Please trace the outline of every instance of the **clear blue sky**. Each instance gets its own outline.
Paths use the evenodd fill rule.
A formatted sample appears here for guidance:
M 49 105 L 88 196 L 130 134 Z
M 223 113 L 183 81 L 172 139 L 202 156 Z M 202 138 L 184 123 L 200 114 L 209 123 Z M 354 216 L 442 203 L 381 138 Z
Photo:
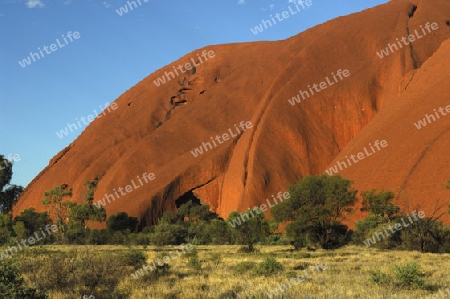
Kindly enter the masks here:
M 141 80 L 158 69 L 194 50 L 208 45 L 230 43 L 285 39 L 328 20 L 388 2 L 387 0 L 313 0 L 311 6 L 257 35 L 249 30 L 260 24 L 262 19 L 268 20 L 270 14 L 280 13 L 290 5 L 294 9 L 294 0 L 171 0 L 140 0 L 141 4 L 129 12 L 119 16 L 116 10 L 127 4 L 127 0 L 0 0 L 0 155 L 19 154 L 21 159 L 14 164 L 12 183 L 26 186 L 48 163 L 53 156 L 78 137 L 85 127 L 62 138 L 55 134 L 81 116 L 85 117 L 100 106 L 112 101 Z M 38 52 L 38 46 L 43 52 L 43 57 L 22 68 L 18 62 L 28 57 L 31 52 Z M 57 37 L 64 46 L 49 54 L 44 53 L 43 47 L 56 43 Z M 70 32 L 79 31 L 79 38 L 65 44 L 61 36 Z

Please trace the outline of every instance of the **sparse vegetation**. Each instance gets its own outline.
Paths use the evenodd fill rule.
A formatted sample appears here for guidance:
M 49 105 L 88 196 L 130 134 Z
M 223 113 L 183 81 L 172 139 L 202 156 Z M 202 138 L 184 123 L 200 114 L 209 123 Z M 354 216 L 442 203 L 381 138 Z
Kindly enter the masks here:
M 243 298 L 267 298 L 266 293 L 291 278 L 302 275 L 316 264 L 328 263 L 329 267 L 319 275 L 307 278 L 299 285 L 294 285 L 283 293 L 285 298 L 334 298 L 338 299 L 357 298 L 379 298 L 381 293 L 386 298 L 422 298 L 433 295 L 438 289 L 443 288 L 450 279 L 450 275 L 447 270 L 450 266 L 450 254 L 419 254 L 418 252 L 390 251 L 354 246 L 346 246 L 336 250 L 319 249 L 313 252 L 299 251 L 289 252 L 293 246 L 260 246 L 260 254 L 236 254 L 239 245 L 204 246 L 196 245 L 198 261 L 209 261 L 212 254 L 221 254 L 223 261 L 218 268 L 211 267 L 209 262 L 202 262 L 201 271 L 194 270 L 189 264 L 190 257 L 175 259 L 138 279 L 134 279 L 131 274 L 135 272 L 136 261 L 141 261 L 142 254 L 148 256 L 146 263 L 151 263 L 158 257 L 167 256 L 169 251 L 174 251 L 172 246 L 162 247 L 150 246 L 144 251 L 141 246 L 128 247 L 119 245 L 89 246 L 64 246 L 46 245 L 28 249 L 14 256 L 12 262 L 19 264 L 24 279 L 22 287 L 32 289 L 47 290 L 49 298 L 60 299 L 82 298 L 82 295 L 91 294 L 97 298 L 128 298 L 132 299 L 149 298 L 232 298 L 236 296 Z M 124 258 L 127 254 L 138 258 Z M 310 255 L 298 255 L 298 253 L 307 253 Z
M 32 208 L 23 211 L 13 219 L 10 214 L 0 214 L 0 253 L 46 225 L 56 223 L 63 233 L 59 239 L 52 235 L 32 246 L 9 256 L 0 255 L 0 296 L 8 298 L 46 298 L 46 292 L 50 298 L 60 299 L 79 298 L 87 294 L 96 298 L 146 298 L 150 294 L 150 298 L 264 298 L 269 290 L 276 288 L 288 279 L 297 277 L 318 263 L 326 263 L 330 266 L 318 277 L 305 277 L 301 288 L 294 285 L 283 291 L 284 298 L 348 298 L 350 289 L 353 297 L 378 297 L 381 291 L 385 298 L 399 298 L 404 295 L 410 298 L 427 295 L 434 290 L 443 287 L 442 282 L 450 280 L 448 275 L 450 244 L 450 228 L 439 220 L 442 207 L 437 200 L 433 213 L 405 229 L 395 233 L 372 248 L 366 248 L 361 243 L 369 234 L 404 217 L 404 211 L 392 203 L 394 195 L 391 191 L 363 191 L 363 211 L 370 212 L 366 218 L 356 223 L 354 233 L 340 222 L 354 209 L 356 191 L 350 188 L 351 182 L 338 176 L 310 176 L 289 187 L 291 197 L 271 209 L 276 221 L 268 221 L 262 212 L 256 211 L 244 221 L 230 225 L 206 206 L 187 202 L 174 211 L 165 212 L 157 225 L 143 228 L 137 219 L 121 212 L 107 218 L 104 209 L 93 209 L 94 192 L 100 177 L 86 183 L 85 203 L 80 205 L 62 198 L 73 196 L 69 185 L 58 185 L 46 193 L 43 202 L 49 211 L 38 213 Z M 167 257 L 175 245 L 194 243 L 194 250 L 183 254 L 183 258 L 165 261 L 135 279 L 132 275 L 150 260 Z M 89 229 L 88 222 L 106 220 L 106 229 Z M 277 228 L 282 221 L 292 221 L 286 228 L 287 236 L 281 235 Z M 232 212 L 227 220 L 244 219 L 238 212 Z M 345 245 L 352 234 L 355 246 Z M 397 249 L 416 250 L 422 253 L 401 251 Z M 390 248 L 392 251 L 380 251 L 379 248 Z M 441 255 L 425 254 L 438 251 Z M 112 246 L 102 244 L 124 244 Z M 102 245 L 93 247 L 85 244 Z M 81 244 L 68 246 L 63 244 Z

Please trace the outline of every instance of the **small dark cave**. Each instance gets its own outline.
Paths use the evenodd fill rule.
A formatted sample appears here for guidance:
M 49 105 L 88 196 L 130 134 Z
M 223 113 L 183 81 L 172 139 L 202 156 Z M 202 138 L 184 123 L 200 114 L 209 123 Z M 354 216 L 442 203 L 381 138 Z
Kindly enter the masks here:
M 409 18 L 412 18 L 413 17 L 415 12 L 416 12 L 417 8 L 418 7 L 414 5 L 412 8 L 412 9 L 409 14 Z
M 446 24 L 448 25 L 446 26 L 450 26 L 450 20 L 447 20 Z
M 176 200 L 175 202 L 177 209 L 181 207 L 180 206 L 187 203 L 192 200 L 192 202 L 196 205 L 201 205 L 200 199 L 199 199 L 194 195 L 192 191 L 188 191 Z

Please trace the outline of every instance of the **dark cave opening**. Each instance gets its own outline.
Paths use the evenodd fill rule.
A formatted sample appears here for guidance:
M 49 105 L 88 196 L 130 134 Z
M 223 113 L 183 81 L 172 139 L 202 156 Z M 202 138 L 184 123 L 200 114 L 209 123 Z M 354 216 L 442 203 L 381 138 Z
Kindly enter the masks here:
M 192 191 L 188 191 L 176 200 L 175 202 L 177 209 L 181 207 L 180 206 L 187 203 L 191 200 L 196 205 L 201 205 L 200 199 L 199 199 L 194 195 Z
M 418 7 L 414 5 L 412 9 L 409 14 L 409 18 L 412 18 L 413 17 L 415 12 L 416 12 L 417 8 Z

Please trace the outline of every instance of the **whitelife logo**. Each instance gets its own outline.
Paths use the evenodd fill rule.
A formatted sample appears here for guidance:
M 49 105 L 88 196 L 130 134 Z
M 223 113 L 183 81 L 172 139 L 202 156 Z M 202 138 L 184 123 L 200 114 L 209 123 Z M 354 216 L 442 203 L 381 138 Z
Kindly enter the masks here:
M 173 251 L 169 251 L 170 256 L 166 255 L 162 259 L 158 258 L 151 264 L 153 265 L 147 264 L 145 265 L 140 269 L 136 271 L 132 274 L 131 275 L 134 279 L 138 279 L 146 274 L 150 273 L 149 272 L 148 270 L 153 271 L 157 270 L 157 266 L 155 262 L 161 267 L 165 264 L 169 264 L 171 256 L 172 260 L 173 260 L 181 256 L 181 253 L 185 254 L 186 249 L 189 252 L 193 250 L 194 248 L 192 244 L 189 243 L 185 245 L 183 243 L 179 246 L 182 252 L 180 252 L 177 248 L 176 253 L 179 255 L 175 257 Z
M 254 212 L 258 214 L 261 214 L 261 212 L 265 212 L 268 208 L 266 204 L 262 204 L 258 207 L 259 206 L 254 206 L 252 209 L 248 208 L 248 212 L 243 212 L 237 217 L 228 222 L 232 228 L 234 228 L 244 222 L 251 219 L 249 218 L 252 218 L 256 216 L 252 213 Z M 280 201 L 280 202 L 277 201 L 274 195 L 272 195 L 274 205 L 271 205 L 270 199 L 266 199 L 267 204 L 269 205 L 269 209 L 270 209 L 280 203 L 285 199 L 290 199 L 290 195 L 289 192 L 280 192 L 282 191 L 278 192 L 277 197 Z M 246 218 L 248 219 L 243 219 Z
M 141 185 L 137 185 L 135 184 L 134 179 L 130 181 L 132 185 L 128 185 L 124 188 L 120 187 L 119 187 L 117 191 L 114 187 L 113 191 L 117 198 L 118 199 L 120 198 L 119 191 L 122 196 L 124 196 L 128 194 L 126 193 L 131 193 L 132 191 L 137 189 L 144 185 L 142 181 L 143 179 L 147 185 L 150 179 L 150 181 L 154 180 L 156 178 L 154 173 L 149 173 L 151 174 L 144 173 L 142 176 L 142 180 L 138 175 L 137 177 L 140 184 Z M 112 199 L 112 201 L 115 201 L 116 199 L 112 194 L 105 194 L 105 196 L 100 200 L 93 204 L 100 210 L 101 206 L 106 206 L 106 199 L 110 204 Z M 125 194 L 123 191 L 125 189 Z
M 307 275 L 309 274 L 307 270 L 305 270 L 307 269 L 303 270 L 303 275 L 298 275 L 297 277 L 293 277 L 285 280 L 285 283 L 279 283 L 277 286 L 278 289 L 274 289 L 270 290 L 265 294 L 270 298 L 284 298 L 283 293 L 291 288 L 296 285 L 303 282 L 307 279 L 312 279 L 312 276 Z M 314 268 L 311 266 L 308 270 L 310 270 L 311 274 L 312 275 L 321 273 L 328 268 L 328 264 L 327 263 L 323 263 L 320 265 L 316 263 Z M 289 298 L 291 297 L 286 297 Z
M 381 241 L 380 237 L 380 233 L 383 239 L 384 239 L 390 236 L 387 230 L 388 228 L 392 234 L 403 229 L 403 227 L 407 227 L 412 224 L 413 224 L 413 219 L 412 221 L 411 216 L 413 217 L 415 221 L 419 220 L 417 216 L 421 219 L 425 217 L 425 213 L 422 211 L 418 211 L 420 212 L 413 211 L 413 213 L 409 216 L 408 217 L 410 224 L 405 223 L 405 217 L 401 218 L 403 225 L 401 223 L 397 223 L 393 226 L 394 225 L 389 225 L 384 231 L 384 235 L 383 232 L 376 232 L 373 236 L 372 238 L 369 238 L 362 242 L 368 247 L 369 247 L 377 242 L 375 238 L 375 237 L 380 241 Z
M 290 5 L 289 7 L 288 5 L 289 11 L 284 11 L 280 14 L 281 13 L 276 13 L 275 16 L 279 22 L 282 22 L 283 20 L 288 18 L 300 12 L 301 10 L 299 6 L 299 4 L 302 8 L 304 10 L 312 5 L 312 0 L 308 0 L 304 1 L 302 0 L 298 0 L 298 6 L 296 3 L 295 8 L 296 6 L 297 11 L 293 10 Z M 267 29 L 277 24 L 277 23 L 272 15 L 270 15 L 272 22 L 269 20 L 262 20 L 261 24 L 250 29 L 253 34 L 256 35 L 263 32 L 265 27 L 265 29 Z
M 140 7 L 141 5 L 142 6 L 141 0 L 132 1 L 127 1 L 127 3 L 128 4 L 121 7 L 117 10 L 116 11 L 119 16 L 121 16 L 124 14 L 128 13 L 128 8 L 129 7 L 131 12 L 135 7 L 136 9 L 138 6 L 135 2 L 137 1 L 139 4 Z M 149 0 L 142 0 L 145 3 L 149 2 Z M 134 7 L 134 8 L 132 6 L 133 3 Z
M 38 47 L 38 49 L 39 53 L 35 53 L 31 52 L 29 56 L 21 61 L 18 62 L 21 67 L 24 68 L 32 63 L 31 60 L 36 61 L 36 56 L 38 60 L 39 60 L 44 57 L 44 53 L 42 51 L 40 47 Z M 50 47 L 44 46 L 43 49 L 46 53 L 46 54 L 50 54 L 64 47 L 69 44 L 69 43 L 64 35 L 62 35 L 63 39 L 66 43 L 62 45 L 58 37 L 56 40 L 59 47 L 58 48 L 56 44 L 51 44 Z M 76 30 L 72 35 L 72 31 L 67 32 L 67 38 L 72 42 L 77 39 L 81 37 L 80 33 Z M 51 51 L 50 53 L 48 50 L 49 48 Z
M 35 238 L 31 236 L 27 239 L 22 239 L 20 242 L 24 247 L 29 247 L 29 246 L 34 244 L 38 241 L 42 240 L 46 237 L 58 231 L 58 227 L 55 225 L 49 225 L 47 224 L 45 228 L 46 234 L 45 233 L 41 227 L 40 231 L 42 235 L 42 238 L 39 237 L 38 232 L 35 231 L 34 234 Z M 8 246 L 8 250 L 2 251 L 4 252 L 0 252 L 0 260 L 4 260 L 3 259 L 8 257 L 8 252 L 9 250 L 9 256 L 13 256 L 13 250 L 14 248 L 14 253 L 18 253 L 19 251 L 23 250 L 22 246 L 19 244 L 19 241 L 15 241 L 19 247 L 19 249 L 15 246 Z M 26 243 L 28 242 L 29 244 Z
M 110 105 L 108 101 L 103 108 L 100 105 L 100 111 L 104 110 L 103 111 L 102 113 L 98 114 L 96 110 L 94 110 L 95 116 L 91 114 L 86 117 L 81 117 L 79 121 L 78 118 L 75 119 L 78 125 L 78 127 L 76 124 L 72 123 L 68 123 L 66 127 L 58 132 L 56 132 L 56 135 L 60 138 L 62 138 L 68 135 L 70 129 L 70 132 L 74 132 L 74 130 L 77 130 L 82 128 L 82 126 L 80 122 L 80 120 L 82 121 L 84 125 L 88 125 L 91 122 L 96 118 L 100 118 L 104 115 L 106 115 L 106 112 L 111 112 L 110 107 L 113 111 L 114 110 L 118 108 L 118 105 L 114 102 Z M 88 122 L 86 124 L 86 118 Z
M 252 127 L 252 123 L 248 120 L 244 125 L 244 121 L 241 121 L 239 126 L 243 131 L 241 132 L 237 126 L 238 125 L 234 124 L 236 131 L 237 135 L 233 134 L 233 132 L 231 128 L 228 129 L 229 134 L 225 133 L 220 136 L 218 135 L 217 134 L 215 138 L 211 137 L 210 138 L 215 147 L 217 147 L 217 145 L 214 140 L 214 139 L 220 144 L 230 139 L 230 134 L 232 138 L 233 137 L 236 137 L 243 133 L 247 129 L 253 128 Z M 191 151 L 191 152 L 194 157 L 198 157 L 199 155 L 203 154 L 203 149 L 204 147 L 206 153 L 208 150 L 207 145 L 212 151 L 213 147 L 210 142 L 203 142 L 201 146 L 193 151 Z M 220 140 L 221 136 L 223 140 L 223 141 Z
M 416 123 L 414 123 L 417 129 L 421 129 L 421 128 L 426 126 L 427 124 L 427 119 L 429 124 L 430 124 L 438 119 L 440 119 L 440 117 L 436 109 L 433 109 L 436 116 L 436 118 L 433 114 L 427 115 L 429 114 L 425 114 L 425 118 L 422 119 L 424 120 L 420 120 Z M 444 112 L 444 108 L 440 107 L 439 107 L 438 111 L 440 112 L 442 116 L 446 116 L 448 112 L 449 114 L 450 112 L 450 105 L 445 106 L 445 110 L 447 113 Z M 432 122 L 431 120 L 432 118 Z
M 185 69 L 186 70 L 191 70 L 196 67 L 200 65 L 204 62 L 201 58 L 199 54 L 197 52 L 197 58 L 199 59 L 199 63 L 196 63 L 193 57 L 191 58 L 192 64 L 192 66 L 189 62 L 184 65 L 185 70 L 183 69 L 183 65 L 179 64 L 177 68 L 174 65 L 173 68 L 176 74 L 177 75 L 175 76 L 173 72 L 169 71 L 169 72 L 165 71 L 165 75 L 161 77 L 160 77 L 153 81 L 156 86 L 158 87 L 163 84 L 170 81 L 171 79 L 175 79 L 176 76 L 179 76 L 180 75 L 177 70 L 178 69 L 182 73 L 186 73 Z M 206 53 L 206 50 L 204 50 L 201 56 L 207 61 L 209 56 L 209 58 L 214 58 L 215 54 L 213 50 L 211 50 Z M 171 74 L 172 78 L 169 76 Z M 166 80 L 167 77 L 167 81 Z
M 411 34 L 406 37 L 402 37 L 401 40 L 405 46 L 407 46 L 411 43 L 415 41 L 417 36 L 417 40 L 427 35 L 427 33 L 424 29 L 422 25 L 420 27 L 424 36 L 420 35 L 416 28 L 414 31 L 415 34 Z M 395 43 L 391 44 L 389 43 L 387 47 L 379 52 L 376 53 L 380 58 L 381 59 L 390 55 L 389 50 L 393 53 L 399 50 L 399 49 Z M 435 22 L 431 24 L 428 21 L 425 26 L 426 30 L 427 28 L 428 33 L 431 33 L 430 27 L 433 30 L 437 30 L 439 27 L 437 23 Z M 400 48 L 404 48 L 402 44 L 398 38 L 396 38 L 397 43 Z
M 308 91 L 304 91 L 300 90 L 298 95 L 293 97 L 291 98 L 293 99 L 288 99 L 288 102 L 293 106 L 297 103 L 301 102 L 300 96 L 305 100 L 311 96 L 315 94 L 314 93 L 313 89 L 318 93 L 323 90 L 324 90 L 328 87 L 334 85 L 334 84 L 339 82 L 340 81 L 336 78 L 339 77 L 341 81 L 345 78 L 350 77 L 350 73 L 346 68 L 343 72 L 340 68 L 336 73 L 336 76 L 333 71 L 331 74 L 334 80 L 334 83 L 330 80 L 328 76 L 325 78 L 327 82 L 322 82 L 318 84 L 314 83 L 311 89 L 311 85 L 307 85 L 310 92 L 309 94 Z M 317 88 L 320 87 L 320 89 Z
M 380 143 L 377 139 L 374 143 L 373 147 L 371 143 L 369 143 L 369 146 L 372 151 L 373 152 L 369 152 L 365 146 L 364 149 L 364 154 L 363 152 L 359 152 L 356 156 L 352 154 L 349 159 L 346 155 L 345 158 L 349 166 L 351 166 L 352 165 L 350 159 L 355 163 L 355 164 L 369 156 L 370 156 L 377 152 L 375 151 L 374 147 L 375 146 L 379 152 L 382 148 L 384 148 L 388 146 L 387 140 L 382 140 Z M 338 169 L 338 165 L 341 171 L 342 169 L 343 171 L 342 164 L 346 169 L 348 165 L 344 162 L 338 161 L 336 165 L 336 166 L 331 167 L 327 170 L 325 170 L 328 175 L 330 175 L 337 174 L 339 170 Z M 356 157 L 357 159 L 354 158 Z

